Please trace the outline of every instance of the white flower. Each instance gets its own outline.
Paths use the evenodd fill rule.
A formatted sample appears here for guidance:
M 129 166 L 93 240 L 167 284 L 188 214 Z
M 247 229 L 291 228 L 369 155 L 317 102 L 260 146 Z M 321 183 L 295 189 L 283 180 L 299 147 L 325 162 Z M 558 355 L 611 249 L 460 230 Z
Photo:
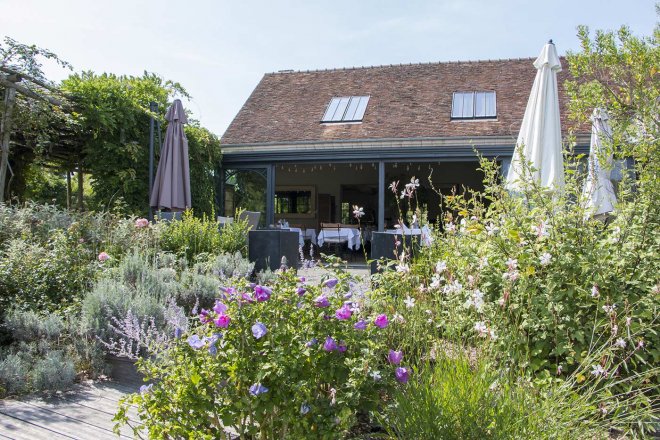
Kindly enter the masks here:
M 380 381 L 382 377 L 379 371 L 372 371 L 370 374 L 370 375 L 374 381 Z
M 537 236 L 539 238 L 545 237 L 549 235 L 548 230 L 548 226 L 546 222 L 541 220 L 540 224 L 532 226 L 532 232 L 534 232 Z
M 594 284 L 592 287 L 591 292 L 591 296 L 594 298 L 598 298 L 599 296 L 600 295 L 598 286 Z
M 456 228 L 455 224 L 452 222 L 450 222 L 446 224 L 445 227 L 446 232 L 451 233 L 451 232 L 455 232 Z
M 542 254 L 540 258 L 539 258 L 541 266 L 545 266 L 549 265 L 552 258 L 552 255 L 546 252 L 547 253 Z
M 395 313 L 392 318 L 392 321 L 401 324 L 405 323 L 405 320 L 403 316 L 397 313 Z
M 474 328 L 479 334 L 481 336 L 485 336 L 488 334 L 488 330 L 486 324 L 480 321 L 479 321 L 475 323 Z
M 616 306 L 616 304 L 611 304 L 613 305 L 605 305 L 601 307 L 606 314 L 611 315 L 615 312 Z
M 354 205 L 353 208 L 353 215 L 358 219 L 364 216 L 364 212 L 363 207 L 359 207 L 356 205 Z
M 426 313 L 429 315 L 433 314 L 432 313 L 432 311 L 428 309 L 426 309 L 425 312 Z
M 493 340 L 497 340 L 497 336 L 495 331 L 494 329 L 490 329 L 488 333 L 489 333 L 490 338 Z
M 485 256 L 480 259 L 479 268 L 480 269 L 482 269 L 488 266 L 488 257 Z
M 415 299 L 409 296 L 404 300 L 404 304 L 406 305 L 406 307 L 410 309 L 414 307 L 415 303 Z
M 618 333 L 618 325 L 614 324 L 611 329 L 612 335 L 617 335 Z
M 517 259 L 515 259 L 509 258 L 506 262 L 507 266 L 510 271 L 517 269 L 518 265 Z
M 447 284 L 443 289 L 443 293 L 448 294 L 457 293 L 461 291 L 463 286 L 456 280 L 454 280 L 451 284 Z
M 500 306 L 504 306 L 505 304 L 505 299 L 502 297 L 498 299 L 498 303 Z
M 592 365 L 592 370 L 591 374 L 597 376 L 603 375 L 607 372 L 606 371 L 600 364 L 596 365 Z
M 437 274 L 436 274 L 432 276 L 432 281 L 429 287 L 432 289 L 436 289 L 440 287 L 440 284 L 443 279 L 444 281 L 444 278 Z
M 632 319 L 631 317 L 626 317 L 626 326 L 629 327 L 631 325 Z
M 396 271 L 400 273 L 409 273 L 410 271 L 410 269 L 408 265 L 403 263 L 396 266 Z
M 498 227 L 491 222 L 485 226 L 486 232 L 487 230 L 487 235 L 491 236 L 495 235 L 499 231 L 499 227 Z
M 652 293 L 655 295 L 658 295 L 660 292 L 660 284 L 656 284 L 652 289 Z
M 480 290 L 476 289 L 472 294 L 465 304 L 466 307 L 474 306 L 477 311 L 481 311 L 484 305 L 483 294 Z
M 618 338 L 614 344 L 615 347 L 625 348 L 626 344 L 626 341 L 622 338 Z
M 437 273 L 441 273 L 445 271 L 447 269 L 447 265 L 445 261 L 438 261 L 436 264 L 435 268 L 435 272 Z

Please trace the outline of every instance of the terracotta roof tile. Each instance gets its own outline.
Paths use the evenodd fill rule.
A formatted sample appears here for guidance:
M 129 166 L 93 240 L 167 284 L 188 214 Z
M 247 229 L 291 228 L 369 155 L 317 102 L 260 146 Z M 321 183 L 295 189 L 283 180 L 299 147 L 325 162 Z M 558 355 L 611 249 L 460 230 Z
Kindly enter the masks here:
M 269 73 L 264 76 L 221 138 L 223 144 L 281 143 L 307 141 L 464 136 L 516 136 L 521 122 L 536 71 L 532 64 L 534 58 L 486 61 L 450 62 L 351 68 L 342 69 Z M 452 93 L 456 91 L 485 91 L 494 90 L 497 95 L 497 120 L 451 120 Z M 371 95 L 362 123 L 344 124 L 325 124 L 319 123 L 332 96 Z M 564 69 L 559 75 L 560 105 L 562 113 L 562 127 L 567 127 L 566 98 L 562 84 L 568 76 L 566 61 L 562 59 Z

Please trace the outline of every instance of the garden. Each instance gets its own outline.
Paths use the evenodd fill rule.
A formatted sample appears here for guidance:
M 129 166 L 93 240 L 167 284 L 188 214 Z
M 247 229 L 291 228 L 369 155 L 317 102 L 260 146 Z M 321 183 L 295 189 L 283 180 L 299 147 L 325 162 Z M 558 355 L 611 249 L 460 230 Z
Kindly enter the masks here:
M 497 162 L 481 159 L 485 191 L 465 190 L 442 196 L 445 211 L 433 229 L 431 246 L 401 245 L 397 261 L 380 261 L 381 271 L 368 278 L 353 277 L 342 260 L 328 255 L 316 263 L 325 268 L 321 280 L 306 280 L 294 267 L 257 273 L 247 258 L 247 223 L 237 220 L 222 227 L 212 219 L 213 191 L 204 192 L 205 201 L 178 221 L 150 223 L 136 207 L 139 190 L 114 180 L 129 178 L 101 172 L 86 200 L 98 210 L 79 212 L 42 201 L 0 204 L 0 397 L 67 389 L 78 380 L 102 378 L 109 373 L 107 359 L 113 356 L 134 360 L 145 380 L 139 391 L 126 397 L 114 416 L 118 426 L 128 424 L 138 436 L 153 438 L 245 438 L 551 439 L 642 438 L 660 430 L 658 315 L 660 288 L 660 167 L 658 107 L 659 28 L 651 38 L 637 38 L 625 31 L 596 33 L 595 38 L 581 28 L 582 51 L 567 58 L 573 78 L 568 87 L 572 115 L 583 124 L 594 107 L 607 107 L 614 135 L 608 152 L 633 164 L 618 183 L 616 212 L 604 218 L 593 218 L 583 205 L 584 157 L 573 154 L 570 139 L 565 148 L 566 184 L 562 192 L 548 191 L 530 180 L 515 194 L 505 189 Z M 396 199 L 415 208 L 415 177 L 409 184 L 391 183 Z M 69 94 L 81 87 L 109 87 L 117 80 L 94 76 L 92 82 L 70 79 Z M 114 187 L 124 187 L 122 201 L 105 210 L 101 201 L 113 198 Z M 213 141 L 198 127 L 200 161 Z M 139 420 L 128 416 L 136 408 Z

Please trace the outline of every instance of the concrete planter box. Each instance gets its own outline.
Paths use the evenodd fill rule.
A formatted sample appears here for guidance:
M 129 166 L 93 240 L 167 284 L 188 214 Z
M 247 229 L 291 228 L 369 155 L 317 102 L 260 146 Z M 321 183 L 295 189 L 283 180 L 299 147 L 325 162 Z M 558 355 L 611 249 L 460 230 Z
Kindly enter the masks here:
M 286 257 L 288 267 L 297 269 L 299 257 L 299 233 L 294 231 L 271 229 L 255 230 L 249 232 L 249 260 L 255 263 L 255 273 L 270 267 L 273 271 L 279 269 L 281 265 L 282 257 Z
M 398 256 L 403 250 L 404 242 L 406 249 L 414 255 L 419 247 L 420 241 L 420 236 L 405 235 L 382 232 L 372 232 L 371 249 L 371 260 L 377 260 L 384 258 L 390 260 L 396 260 L 395 251 L 396 250 Z M 371 273 L 373 274 L 377 272 L 377 262 L 375 261 L 371 263 Z M 397 249 L 396 242 L 397 241 L 401 242 Z
M 134 360 L 129 359 L 108 354 L 104 357 L 106 362 L 110 368 L 110 375 L 112 379 L 122 384 L 136 385 L 140 385 L 144 384 L 144 375 L 139 372 L 138 371 Z

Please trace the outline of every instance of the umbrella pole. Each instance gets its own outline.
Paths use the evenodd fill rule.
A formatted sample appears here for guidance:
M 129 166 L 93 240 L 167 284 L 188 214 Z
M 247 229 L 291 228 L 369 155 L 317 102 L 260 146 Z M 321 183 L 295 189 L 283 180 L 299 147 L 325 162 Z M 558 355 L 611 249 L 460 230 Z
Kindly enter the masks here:
M 150 201 L 153 188 L 154 159 L 154 136 L 155 120 L 153 115 L 157 110 L 157 103 L 151 101 L 150 106 L 150 111 L 153 113 L 150 117 L 150 132 L 149 155 L 149 186 L 148 184 L 149 192 L 148 197 L 149 201 L 148 218 L 151 221 L 153 221 L 153 212 Z

